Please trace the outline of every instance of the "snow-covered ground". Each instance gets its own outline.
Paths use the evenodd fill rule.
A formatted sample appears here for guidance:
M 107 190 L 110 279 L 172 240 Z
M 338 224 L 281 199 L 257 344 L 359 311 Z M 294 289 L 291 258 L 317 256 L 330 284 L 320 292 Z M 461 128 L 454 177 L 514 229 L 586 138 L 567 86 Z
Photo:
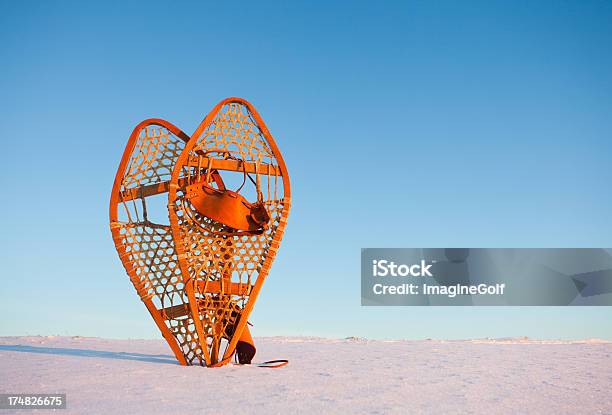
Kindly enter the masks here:
M 181 414 L 200 413 L 223 414 L 261 413 L 463 413 L 612 414 L 612 343 L 601 341 L 538 341 L 526 339 L 513 339 L 454 341 L 372 341 L 360 339 L 331 339 L 296 337 L 257 338 L 257 361 L 282 358 L 290 359 L 290 365 L 277 369 L 268 369 L 249 366 L 228 366 L 216 369 L 178 366 L 163 340 L 113 340 L 97 338 L 34 336 L 30 337 L 0 337 L 0 393 L 66 393 L 68 410 L 56 410 L 61 414 Z

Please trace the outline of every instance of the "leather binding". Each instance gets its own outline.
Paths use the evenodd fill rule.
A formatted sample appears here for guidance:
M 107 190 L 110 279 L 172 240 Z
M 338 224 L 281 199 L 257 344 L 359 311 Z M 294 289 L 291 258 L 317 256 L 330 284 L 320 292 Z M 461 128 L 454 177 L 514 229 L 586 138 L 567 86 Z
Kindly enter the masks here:
M 209 156 L 206 176 L 201 180 L 186 187 L 186 197 L 198 213 L 226 226 L 229 230 L 221 232 L 209 231 L 213 233 L 257 235 L 263 233 L 267 228 L 270 220 L 270 216 L 264 204 L 262 194 L 259 187 L 259 175 L 256 171 L 257 178 L 256 182 L 257 198 L 256 202 L 251 203 L 240 193 L 246 182 L 247 175 L 244 161 L 234 156 L 227 150 L 208 150 L 204 155 L 213 152 L 226 154 L 226 158 L 235 159 L 241 163 L 243 171 L 243 182 L 236 191 L 216 188 L 211 185 L 212 162 L 213 158 Z

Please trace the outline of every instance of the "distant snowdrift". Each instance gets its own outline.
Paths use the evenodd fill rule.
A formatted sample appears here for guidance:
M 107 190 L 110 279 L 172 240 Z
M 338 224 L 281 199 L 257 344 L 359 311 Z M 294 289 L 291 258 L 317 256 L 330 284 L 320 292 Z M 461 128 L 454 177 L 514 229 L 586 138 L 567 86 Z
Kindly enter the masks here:
M 272 337 L 256 339 L 258 361 L 287 357 L 291 364 L 281 369 L 266 369 L 249 366 L 228 366 L 217 369 L 179 366 L 162 340 L 117 340 L 77 337 L 0 337 L 0 393 L 67 393 L 68 409 L 59 411 L 63 414 L 202 413 L 225 414 L 260 413 L 464 413 L 528 413 L 549 414 L 612 413 L 612 343 L 600 340 L 568 341 L 533 340 L 525 338 L 481 339 L 461 341 L 378 341 L 356 338 L 338 340 L 308 337 Z

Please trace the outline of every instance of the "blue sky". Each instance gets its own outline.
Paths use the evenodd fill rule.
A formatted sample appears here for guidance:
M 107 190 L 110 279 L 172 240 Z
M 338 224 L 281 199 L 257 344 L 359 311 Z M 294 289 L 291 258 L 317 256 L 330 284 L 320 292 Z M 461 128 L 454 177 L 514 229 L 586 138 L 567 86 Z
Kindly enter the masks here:
M 157 337 L 157 331 L 136 295 L 115 252 L 108 226 L 108 199 L 119 159 L 132 128 L 144 118 L 161 116 L 190 134 L 210 109 L 228 95 L 249 99 L 265 119 L 285 158 L 292 178 L 293 207 L 286 235 L 253 314 L 254 335 L 363 336 L 381 338 L 451 338 L 520 335 L 569 338 L 598 337 L 612 339 L 612 308 L 376 308 L 360 306 L 359 256 L 361 247 L 612 247 L 611 193 L 612 129 L 612 3 L 601 1 L 565 2 L 315 2 L 213 2 L 4 2 L 0 23 L 0 123 L 4 153 L 0 179 L 5 196 L 0 207 L 3 229 L 1 243 L 0 335 L 61 334 L 118 337 Z

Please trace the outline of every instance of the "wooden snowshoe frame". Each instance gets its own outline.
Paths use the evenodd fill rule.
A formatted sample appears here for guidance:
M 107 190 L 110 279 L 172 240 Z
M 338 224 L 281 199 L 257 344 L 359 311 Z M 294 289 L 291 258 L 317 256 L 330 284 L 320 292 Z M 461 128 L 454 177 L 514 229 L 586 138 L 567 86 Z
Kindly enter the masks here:
M 269 131 L 251 104 L 241 98 L 228 98 L 217 105 L 206 117 L 191 137 L 164 120 L 152 119 L 144 121 L 135 128 L 125 149 L 114 183 L 110 206 L 111 231 L 119 255 L 134 286 L 178 360 L 183 365 L 221 366 L 230 362 L 239 342 L 250 339 L 247 321 L 280 244 L 290 209 L 290 185 L 285 163 Z M 211 184 L 220 189 L 226 189 L 222 175 L 246 170 L 258 184 L 271 218 L 268 228 L 260 235 L 232 235 L 225 226 L 199 214 L 184 195 L 186 186 L 204 178 L 209 168 Z M 163 197 L 166 192 L 169 224 L 154 223 L 147 218 L 147 206 L 151 197 Z M 223 153 L 205 153 L 212 149 L 225 149 L 240 160 L 226 158 Z

